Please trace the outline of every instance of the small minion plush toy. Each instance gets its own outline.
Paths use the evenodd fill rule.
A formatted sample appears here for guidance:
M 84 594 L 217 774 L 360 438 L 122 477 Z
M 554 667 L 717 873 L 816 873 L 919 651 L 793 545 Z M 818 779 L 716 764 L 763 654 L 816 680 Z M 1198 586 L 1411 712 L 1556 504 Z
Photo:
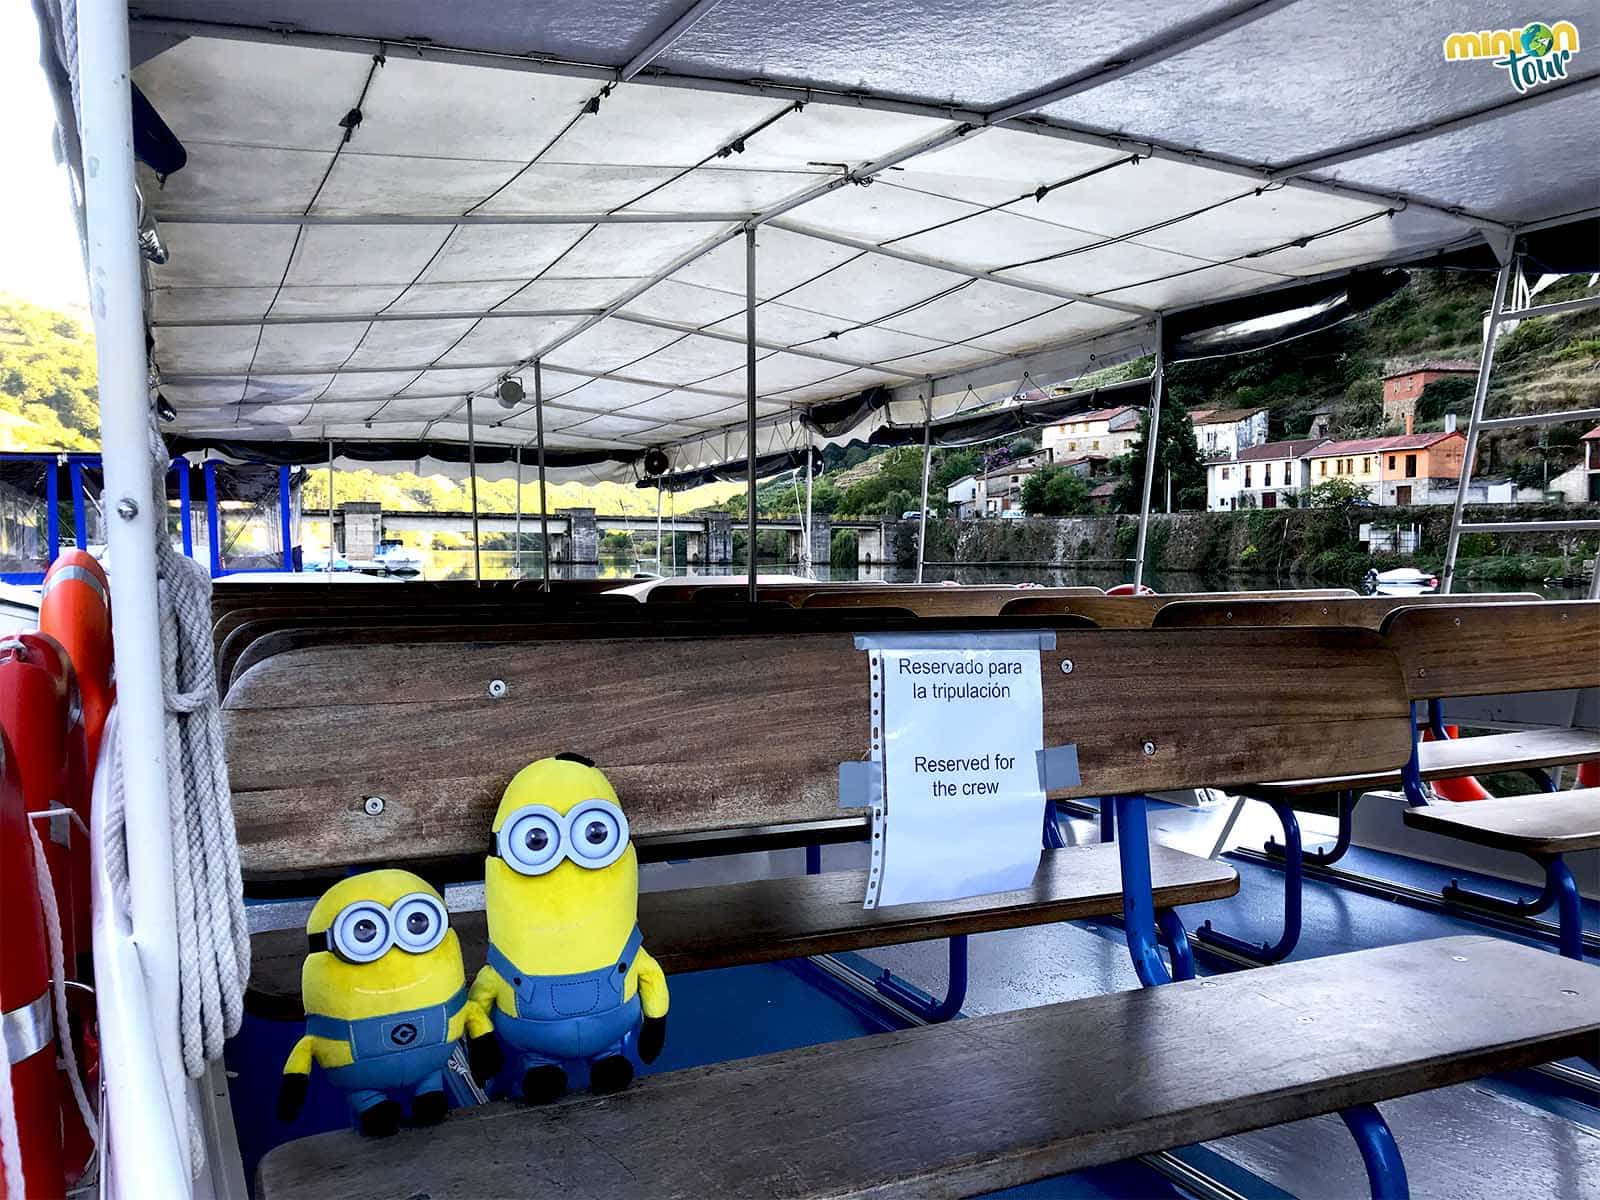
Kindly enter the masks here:
M 570 1064 L 589 1063 L 591 1091 L 602 1094 L 623 1090 L 634 1076 L 629 1048 L 646 1064 L 654 1061 L 663 1046 L 669 999 L 664 972 L 643 947 L 637 920 L 638 865 L 627 822 L 611 784 L 588 758 L 563 753 L 528 765 L 510 781 L 495 815 L 485 875 L 489 944 L 486 964 L 472 984 L 471 1000 L 491 1016 L 495 1031 L 510 1050 L 526 1102 L 547 1104 L 566 1091 Z
M 292 1121 L 304 1102 L 313 1062 L 327 1072 L 330 1082 L 346 1092 L 362 1133 L 374 1137 L 395 1133 L 402 1114 L 400 1099 L 409 1100 L 414 1124 L 435 1124 L 448 1110 L 442 1073 L 456 1043 L 466 1032 L 473 1075 L 481 1082 L 499 1070 L 501 1057 L 487 1014 L 467 997 L 461 949 L 441 896 L 416 874 L 388 868 L 342 879 L 322 896 L 306 921 L 309 949 L 301 974 L 307 1029 L 286 1061 L 278 1102 L 279 1120 Z

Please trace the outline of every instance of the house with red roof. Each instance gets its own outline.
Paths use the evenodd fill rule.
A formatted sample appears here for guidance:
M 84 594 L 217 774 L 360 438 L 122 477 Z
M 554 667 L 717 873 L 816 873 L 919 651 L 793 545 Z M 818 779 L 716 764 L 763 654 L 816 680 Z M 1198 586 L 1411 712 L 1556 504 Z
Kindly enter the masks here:
M 1478 363 L 1471 360 L 1429 360 L 1417 364 L 1394 370 L 1383 377 L 1383 417 L 1385 425 L 1403 425 L 1409 419 L 1414 419 L 1417 402 L 1426 386 L 1438 380 L 1455 377 L 1477 377 Z
M 1103 454 L 1111 458 L 1126 451 L 1136 439 L 1143 407 L 1130 405 L 1073 414 L 1062 422 L 1044 429 L 1041 440 L 1043 447 L 1051 451 L 1053 460 L 1058 462 L 1086 454 Z
M 1462 472 L 1466 438 L 1457 429 L 1445 432 L 1417 433 L 1385 437 L 1323 442 L 1306 455 L 1311 487 L 1337 478 L 1370 488 L 1371 499 L 1379 505 L 1405 505 L 1453 502 Z
M 1239 508 L 1275 508 L 1292 504 L 1291 497 L 1309 485 L 1311 468 L 1307 456 L 1330 439 L 1314 437 L 1259 445 L 1242 449 L 1231 459 L 1207 463 L 1207 506 L 1209 511 L 1228 511 Z
M 1587 499 L 1592 502 L 1600 502 L 1600 425 L 1583 435 L 1580 442 L 1584 449 L 1584 466 L 1587 486 L 1586 491 Z

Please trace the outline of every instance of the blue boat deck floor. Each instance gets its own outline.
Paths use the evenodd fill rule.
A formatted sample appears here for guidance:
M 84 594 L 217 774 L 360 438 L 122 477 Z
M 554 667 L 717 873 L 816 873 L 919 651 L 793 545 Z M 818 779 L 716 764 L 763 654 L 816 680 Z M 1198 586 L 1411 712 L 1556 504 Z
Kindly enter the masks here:
M 1383 1106 L 1405 1158 L 1413 1197 L 1443 1200 L 1600 1200 L 1600 1096 L 1527 1072 L 1387 1102 Z M 667 1048 L 651 1071 L 671 1070 L 869 1034 L 896 1026 L 894 1017 L 802 961 L 674 976 Z M 973 936 L 969 944 L 968 1017 L 1139 987 L 1116 923 L 1076 922 Z M 1360 1158 L 1341 1121 L 1327 1116 L 1176 1151 L 1176 1157 L 1248 1200 L 1339 1200 L 1368 1194 Z M 317 1077 L 305 1111 L 293 1127 L 278 1126 L 271 1112 L 279 1069 L 300 1027 L 248 1019 L 245 1033 L 229 1047 L 233 1101 L 247 1178 L 265 1151 L 281 1141 L 348 1123 L 340 1097 Z M 1410 907 L 1308 877 L 1304 901 L 1304 930 L 1296 958 L 1481 930 L 1465 916 Z M 1185 1197 L 1191 1195 L 1144 1163 L 1129 1161 L 997 1193 L 1011 1200 Z M 1273 938 L 1281 921 L 1282 873 L 1266 865 L 1235 860 L 1242 882 L 1238 897 L 1182 910 L 1190 930 L 1207 918 L 1236 936 Z M 804 870 L 801 851 L 646 868 L 643 887 L 679 886 Z M 844 959 L 861 969 L 887 968 L 936 997 L 944 993 L 949 968 L 945 941 L 888 947 Z M 1514 895 L 1516 886 L 1358 848 L 1341 866 L 1435 891 L 1452 877 Z M 1205 853 L 1221 830 L 1217 811 L 1162 809 L 1152 822 L 1162 840 Z M 1270 814 L 1251 805 L 1228 841 L 1256 847 L 1272 829 Z M 863 847 L 825 847 L 824 870 L 857 866 Z M 1091 821 L 1066 822 L 1071 842 L 1095 839 Z M 1306 819 L 1308 846 L 1332 835 L 1314 818 Z M 1222 962 L 1202 961 L 1201 972 L 1232 969 Z M 1585 920 L 1594 928 L 1596 906 L 1590 902 Z

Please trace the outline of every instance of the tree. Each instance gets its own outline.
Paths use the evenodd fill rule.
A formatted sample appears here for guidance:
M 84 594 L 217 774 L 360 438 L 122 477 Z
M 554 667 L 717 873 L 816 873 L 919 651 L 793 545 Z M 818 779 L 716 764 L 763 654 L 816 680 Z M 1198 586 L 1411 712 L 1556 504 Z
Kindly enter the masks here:
M 1084 515 L 1093 511 L 1089 483 L 1076 473 L 1062 467 L 1046 467 L 1032 473 L 1023 484 L 1021 496 L 1024 510 L 1031 516 L 1063 516 Z
M 936 491 L 940 495 L 945 494 L 950 486 L 967 476 L 976 474 L 981 468 L 979 457 L 975 450 L 967 448 L 949 451 L 942 454 L 933 473 L 930 492 Z
M 1371 491 L 1370 486 L 1357 484 L 1348 478 L 1333 477 L 1310 488 L 1308 494 L 1309 507 L 1317 509 L 1343 509 L 1370 503 Z
M 1470 408 L 1475 388 L 1475 380 L 1464 376 L 1451 376 L 1431 382 L 1425 386 L 1417 401 L 1415 413 L 1416 422 L 1420 424 L 1440 421 L 1447 412 L 1465 416 Z
M 899 520 L 905 512 L 915 512 L 918 505 L 917 496 L 907 490 L 897 489 L 888 493 L 880 511 L 882 516 L 891 520 Z
M 1346 388 L 1342 399 L 1336 407 L 1334 417 L 1337 432 L 1345 437 L 1371 436 L 1380 432 L 1383 424 L 1382 382 L 1375 378 L 1366 378 L 1351 382 Z
M 1163 500 L 1166 481 L 1170 474 L 1174 509 L 1204 508 L 1206 500 L 1206 475 L 1188 410 L 1168 391 L 1163 395 L 1156 452 L 1156 473 L 1152 495 L 1153 509 Z M 1112 510 L 1137 514 L 1141 506 L 1148 431 L 1148 413 L 1147 409 L 1141 416 L 1138 435 L 1127 451 L 1114 461 L 1114 469 L 1120 473 L 1111 501 Z
M 26 450 L 91 449 L 99 424 L 93 336 L 70 317 L 19 300 L 0 299 L 0 411 L 18 417 L 5 448 Z

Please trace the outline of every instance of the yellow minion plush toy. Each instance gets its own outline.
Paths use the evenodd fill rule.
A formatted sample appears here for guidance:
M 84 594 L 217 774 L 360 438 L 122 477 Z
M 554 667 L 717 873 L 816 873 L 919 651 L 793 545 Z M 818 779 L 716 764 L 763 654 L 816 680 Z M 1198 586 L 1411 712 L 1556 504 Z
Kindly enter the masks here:
M 485 870 L 488 960 L 472 984 L 471 1001 L 490 1015 L 495 1030 L 512 1055 L 525 1101 L 544 1104 L 561 1096 L 568 1084 L 567 1066 L 588 1063 L 591 1091 L 610 1094 L 626 1087 L 634 1075 L 629 1049 L 647 1064 L 654 1061 L 663 1046 L 669 993 L 661 966 L 644 950 L 637 922 L 638 864 L 627 821 L 612 785 L 591 761 L 573 753 L 536 761 L 519 772 L 506 788 L 492 823 L 492 842 Z
M 346 1092 L 362 1133 L 381 1137 L 396 1131 L 402 1114 L 400 1099 L 409 1100 L 414 1124 L 436 1124 L 448 1110 L 442 1073 L 457 1041 L 467 1033 L 473 1074 L 481 1082 L 499 1070 L 500 1054 L 487 1015 L 467 996 L 460 944 L 440 894 L 419 877 L 405 870 L 385 869 L 348 877 L 330 888 L 315 905 L 305 925 L 310 945 L 301 975 L 307 1030 L 286 1061 L 278 1102 L 279 1120 L 292 1121 L 304 1102 L 313 1062 L 327 1072 L 330 1082 Z

